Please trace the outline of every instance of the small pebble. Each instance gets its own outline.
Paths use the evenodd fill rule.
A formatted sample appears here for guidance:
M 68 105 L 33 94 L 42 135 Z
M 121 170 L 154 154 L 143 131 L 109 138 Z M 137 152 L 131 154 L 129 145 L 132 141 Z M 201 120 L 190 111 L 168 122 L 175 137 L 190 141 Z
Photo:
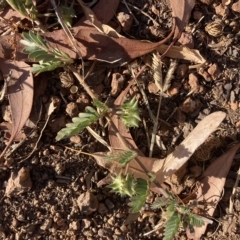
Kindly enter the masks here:
M 131 29 L 132 25 L 133 19 L 132 15 L 124 13 L 125 12 L 119 12 L 117 16 L 117 18 L 122 27 L 123 31 L 127 32 Z
M 236 12 L 240 13 L 240 0 L 236 1 L 238 2 L 233 3 L 232 7 L 230 8 L 235 12 Z
M 229 14 L 229 10 L 228 7 L 225 6 L 221 4 L 220 4 L 216 6 L 215 9 L 216 14 L 221 16 L 222 17 L 227 16 Z
M 82 229 L 89 228 L 91 225 L 91 221 L 88 219 L 82 219 L 81 226 Z
M 108 212 L 108 210 L 106 206 L 102 203 L 100 203 L 98 208 L 98 212 L 102 215 L 106 215 Z
M 220 77 L 221 71 L 219 67 L 215 62 L 214 64 L 213 64 L 208 68 L 208 72 L 211 76 L 213 80 L 216 80 Z
M 66 110 L 66 112 L 71 118 L 74 117 L 78 116 L 79 111 L 77 103 L 73 102 L 71 102 L 67 104 L 66 108 L 65 112 Z
M 109 199 L 105 199 L 105 203 L 106 207 L 110 210 L 114 208 L 115 206 Z
M 73 230 L 79 230 L 80 229 L 80 225 L 79 221 L 74 221 L 69 224 L 69 228 Z

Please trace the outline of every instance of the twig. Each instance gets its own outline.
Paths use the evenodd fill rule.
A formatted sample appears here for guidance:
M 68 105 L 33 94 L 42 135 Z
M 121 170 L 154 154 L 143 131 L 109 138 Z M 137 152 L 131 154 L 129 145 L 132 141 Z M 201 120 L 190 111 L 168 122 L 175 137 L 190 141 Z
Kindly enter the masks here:
M 134 15 L 128 5 L 126 1 L 127 0 L 123 0 L 124 3 L 129 12 L 133 18 L 137 26 L 139 25 L 139 22 Z
M 152 157 L 153 150 L 156 138 L 156 134 L 158 126 L 158 121 L 160 113 L 161 104 L 162 100 L 162 94 L 160 94 L 159 99 L 159 101 L 157 113 L 154 123 L 152 135 L 151 140 L 149 153 L 149 157 Z
M 138 11 L 149 18 L 149 20 L 150 18 L 155 26 L 159 26 L 159 23 L 158 23 L 150 16 L 146 13 L 144 12 L 140 9 L 133 5 L 129 3 L 128 4 L 129 6 L 134 9 Z
M 109 151 L 112 151 L 111 145 L 110 147 L 109 144 L 98 134 L 91 128 L 88 126 L 86 128 L 91 135 L 97 140 L 109 149 Z
M 40 134 L 38 138 L 37 142 L 36 142 L 34 147 L 30 154 L 25 158 L 18 163 L 23 163 L 21 162 L 25 161 L 31 157 L 33 153 L 37 150 L 38 144 L 42 136 L 43 132 L 45 129 L 49 120 L 51 115 L 55 108 L 53 105 L 53 102 L 51 102 L 48 108 L 48 114 L 47 119 L 42 129 L 41 130 Z
M 237 173 L 237 177 L 233 188 L 231 198 L 230 196 L 229 209 L 229 213 L 232 214 L 233 214 L 233 203 L 236 193 L 237 188 L 239 183 L 240 177 L 240 166 Z
M 98 97 L 95 94 L 86 83 L 84 80 L 84 78 L 78 73 L 76 69 L 73 65 L 69 65 L 68 67 L 73 73 L 78 80 L 79 82 L 88 94 L 92 99 L 96 99 Z
M 77 53 L 82 62 L 82 67 L 83 77 L 84 75 L 84 63 L 81 52 L 78 46 L 77 42 L 73 36 L 72 34 L 61 15 L 55 2 L 55 0 L 50 0 L 52 5 L 54 9 L 59 22 L 61 25 L 68 38 L 74 49 Z
M 2 102 L 4 98 L 5 94 L 6 95 L 8 83 L 11 79 L 12 71 L 10 70 L 8 75 L 6 79 L 4 79 L 4 83 L 3 87 L 1 91 L 0 98 L 0 102 Z

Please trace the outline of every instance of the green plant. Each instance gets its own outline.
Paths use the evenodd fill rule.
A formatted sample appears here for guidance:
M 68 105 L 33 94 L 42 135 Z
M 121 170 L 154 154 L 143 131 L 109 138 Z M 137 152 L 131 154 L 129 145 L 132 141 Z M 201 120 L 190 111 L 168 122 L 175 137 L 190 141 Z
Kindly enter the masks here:
M 72 120 L 73 122 L 66 125 L 66 127 L 59 131 L 56 138 L 57 141 L 61 140 L 61 139 L 70 137 L 80 132 L 85 128 L 93 123 L 97 122 L 100 118 L 105 116 L 113 110 L 111 109 L 110 109 L 103 103 L 96 99 L 94 99 L 93 103 L 98 109 L 98 111 L 92 107 L 88 106 L 85 110 L 85 113 L 80 113 L 78 117 L 74 117 Z M 125 102 L 122 107 L 121 105 L 116 112 L 119 116 L 124 118 L 127 126 L 130 127 L 135 127 L 137 126 L 140 119 L 139 116 L 139 112 L 137 104 L 137 100 L 134 98 L 129 102 Z M 126 107 L 126 106 L 130 106 L 131 107 Z
M 181 223 L 186 230 L 186 228 L 193 229 L 193 227 L 200 227 L 204 225 L 204 222 L 201 217 L 195 214 L 191 213 L 190 207 L 179 204 L 177 199 L 175 198 L 173 194 L 169 193 L 169 198 L 162 197 L 151 205 L 153 209 L 161 208 L 165 207 L 165 212 L 163 209 L 162 212 L 162 218 L 166 219 L 165 228 L 165 235 L 163 239 L 164 240 L 172 240 L 177 232 Z
M 36 61 L 40 63 L 38 64 L 33 64 L 32 68 L 32 72 L 35 73 L 39 73 L 47 71 L 51 71 L 57 68 L 66 64 L 70 64 L 74 61 L 65 53 L 57 49 L 52 47 L 45 41 L 43 39 L 39 34 L 35 34 L 29 30 L 28 34 L 27 32 L 23 32 L 22 34 L 24 38 L 24 39 L 19 41 L 26 46 L 23 51 L 28 54 L 28 58 L 30 59 L 34 59 Z
M 20 13 L 27 18 L 31 20 L 36 20 L 37 16 L 37 11 L 35 6 L 31 0 L 6 0 L 11 7 Z

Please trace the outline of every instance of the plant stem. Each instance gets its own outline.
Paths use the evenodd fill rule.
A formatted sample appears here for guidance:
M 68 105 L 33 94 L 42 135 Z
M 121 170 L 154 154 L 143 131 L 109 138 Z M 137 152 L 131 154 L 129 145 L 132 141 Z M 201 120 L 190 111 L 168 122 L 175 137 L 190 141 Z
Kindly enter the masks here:
M 97 99 L 97 96 L 95 94 L 86 83 L 84 80 L 84 78 L 78 73 L 76 69 L 73 65 L 69 65 L 68 67 L 73 73 L 78 80 L 79 82 L 82 86 L 92 99 Z

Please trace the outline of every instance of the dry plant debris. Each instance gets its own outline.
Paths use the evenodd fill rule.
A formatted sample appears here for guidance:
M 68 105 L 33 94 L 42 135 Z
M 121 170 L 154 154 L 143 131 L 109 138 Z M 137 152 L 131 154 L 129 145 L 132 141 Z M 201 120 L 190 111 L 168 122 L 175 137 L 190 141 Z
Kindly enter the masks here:
M 117 239 L 129 237 L 135 239 L 171 239 L 184 237 L 185 231 L 177 232 L 180 221 L 187 230 L 187 237 L 195 239 L 205 238 L 206 226 L 215 227 L 209 217 L 217 213 L 216 206 L 229 199 L 225 197 L 219 201 L 229 170 L 236 173 L 238 143 L 227 151 L 227 145 L 239 139 L 239 83 L 238 79 L 239 33 L 237 22 L 239 15 L 239 2 L 221 1 L 170 0 L 166 1 L 148 0 L 144 3 L 140 1 L 101 0 L 88 3 L 78 0 L 69 3 L 65 1 L 48 1 L 31 3 L 13 0 L 1 1 L 0 22 L 0 69 L 2 74 L 1 109 L 0 137 L 1 155 L 0 189 L 1 197 L 0 239 L 11 239 L 53 238 L 62 239 Z M 236 202 L 240 190 L 235 186 L 236 191 L 231 198 L 231 203 L 239 214 Z M 240 222 L 238 214 L 229 219 L 231 223 Z M 129 199 L 119 197 L 116 193 L 128 195 Z M 132 212 L 141 212 L 127 217 L 130 207 Z M 109 185 L 115 193 L 111 193 L 105 185 L 113 182 Z M 162 209 L 154 211 L 150 208 L 157 205 Z M 202 204 L 206 207 L 200 212 L 198 204 Z M 227 236 L 238 237 L 236 231 Z M 201 176 L 205 163 L 208 167 Z M 218 139 L 213 144 L 209 139 Z M 29 214 L 30 208 L 34 209 L 33 214 Z M 71 138 L 62 140 L 66 135 Z M 21 207 L 16 203 L 21 201 Z

